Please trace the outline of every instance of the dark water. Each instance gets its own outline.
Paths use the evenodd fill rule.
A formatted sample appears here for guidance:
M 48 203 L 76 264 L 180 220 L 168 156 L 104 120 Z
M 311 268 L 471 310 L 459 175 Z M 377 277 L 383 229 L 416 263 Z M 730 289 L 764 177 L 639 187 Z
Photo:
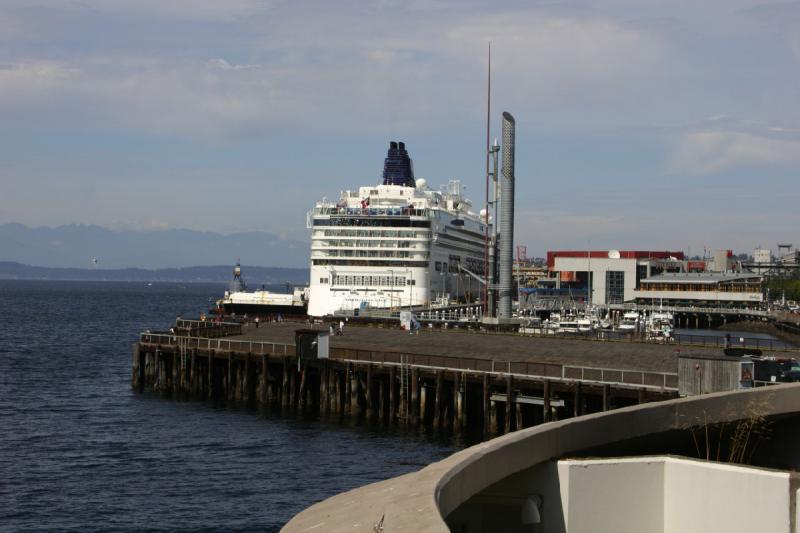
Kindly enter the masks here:
M 0 530 L 248 530 L 275 531 L 299 511 L 314 502 L 350 488 L 416 470 L 455 451 L 458 445 L 447 437 L 306 418 L 288 417 L 202 402 L 182 402 L 130 391 L 131 346 L 140 330 L 165 328 L 176 315 L 197 316 L 224 290 L 221 285 L 0 281 L 0 512 Z

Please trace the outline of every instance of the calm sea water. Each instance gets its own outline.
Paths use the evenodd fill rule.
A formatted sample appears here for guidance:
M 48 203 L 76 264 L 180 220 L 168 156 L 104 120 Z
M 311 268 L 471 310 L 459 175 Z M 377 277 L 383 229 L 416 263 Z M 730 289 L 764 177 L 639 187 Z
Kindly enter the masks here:
M 386 429 L 373 425 L 292 417 L 197 401 L 183 402 L 130 391 L 131 346 L 140 330 L 166 328 L 176 315 L 196 316 L 223 292 L 222 285 L 0 281 L 0 519 L 0 530 L 38 531 L 135 530 L 244 530 L 275 531 L 299 511 L 317 501 L 350 488 L 416 470 L 455 451 L 461 444 L 446 436 Z

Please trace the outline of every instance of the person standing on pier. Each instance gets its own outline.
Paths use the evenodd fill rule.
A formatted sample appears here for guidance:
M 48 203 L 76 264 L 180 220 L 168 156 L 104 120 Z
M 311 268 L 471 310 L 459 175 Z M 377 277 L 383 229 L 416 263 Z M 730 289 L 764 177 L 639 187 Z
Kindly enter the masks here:
M 257 328 L 259 328 L 260 319 L 257 315 L 254 320 L 256 329 Z
M 343 335 L 344 331 L 344 326 L 345 324 L 343 320 L 340 320 L 339 325 L 339 335 Z

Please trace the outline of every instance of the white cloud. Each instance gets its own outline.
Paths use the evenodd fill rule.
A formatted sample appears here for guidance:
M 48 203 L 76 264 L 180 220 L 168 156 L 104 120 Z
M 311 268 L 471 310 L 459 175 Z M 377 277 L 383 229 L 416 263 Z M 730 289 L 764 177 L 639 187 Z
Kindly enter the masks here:
M 146 131 L 196 137 L 224 136 L 244 129 L 294 127 L 355 132 L 375 127 L 399 129 L 432 127 L 451 117 L 482 113 L 475 104 L 483 92 L 486 42 L 494 41 L 497 87 L 509 107 L 564 105 L 576 96 L 585 101 L 628 101 L 633 88 L 658 74 L 663 48 L 658 37 L 603 17 L 571 17 L 527 8 L 493 15 L 455 15 L 430 9 L 365 14 L 355 8 L 337 9 L 311 16 L 299 6 L 278 17 L 264 17 L 261 41 L 255 44 L 254 56 L 269 58 L 252 64 L 239 64 L 221 55 L 203 60 L 152 59 L 128 55 L 86 56 L 69 59 L 16 61 L 0 74 L 0 107 L 19 109 L 20 102 L 33 102 L 33 113 L 41 103 L 53 104 L 65 97 L 89 109 L 89 115 Z M 161 2 L 120 1 L 109 4 L 89 4 L 95 9 L 157 9 Z M 259 7 L 258 3 L 240 0 L 234 4 L 221 3 L 239 14 Z M 197 10 L 215 14 L 216 2 L 200 2 Z M 188 0 L 169 8 L 188 12 Z M 303 124 L 296 123 L 296 116 L 306 117 Z
M 503 13 L 486 17 L 469 18 L 447 31 L 445 45 L 452 54 L 481 64 L 485 59 L 485 43 L 491 39 L 495 52 L 496 74 L 511 82 L 529 97 L 547 99 L 539 103 L 546 104 L 574 97 L 579 92 L 586 99 L 595 100 L 629 93 L 633 82 L 643 82 L 656 76 L 665 51 L 658 34 L 645 32 L 606 17 L 570 17 L 532 10 L 520 12 Z
M 78 73 L 77 69 L 62 62 L 44 60 L 27 62 L 0 64 L 0 105 L 13 99 L 31 97 L 38 94 L 56 92 L 61 90 L 71 77 Z
M 77 0 L 69 2 L 57 0 L 4 0 L 2 8 L 9 13 L 15 10 L 37 9 L 56 10 L 63 12 L 92 13 L 103 15 L 133 15 L 154 16 L 182 20 L 209 20 L 216 21 L 237 19 L 266 11 L 274 2 L 267 0 Z
M 762 136 L 747 132 L 727 131 L 698 131 L 684 134 L 679 140 L 669 163 L 669 171 L 674 174 L 696 176 L 716 174 L 739 169 L 766 166 L 779 166 L 800 164 L 800 141 Z

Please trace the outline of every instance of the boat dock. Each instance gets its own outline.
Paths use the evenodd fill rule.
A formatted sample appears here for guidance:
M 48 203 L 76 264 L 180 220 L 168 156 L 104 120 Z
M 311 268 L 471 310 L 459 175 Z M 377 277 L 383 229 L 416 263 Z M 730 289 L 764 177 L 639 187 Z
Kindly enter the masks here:
M 132 386 L 136 389 L 215 400 L 226 400 L 342 416 L 366 416 L 393 423 L 443 426 L 455 429 L 482 429 L 487 437 L 553 420 L 678 396 L 678 356 L 681 349 L 698 355 L 718 353 L 718 348 L 556 338 L 541 338 L 451 330 L 423 330 L 416 336 L 402 330 L 346 324 L 343 336 L 329 335 L 329 358 L 308 360 L 296 357 L 295 332 L 310 326 L 296 322 L 218 325 L 181 320 L 170 333 L 143 333 L 133 348 Z M 317 330 L 327 332 L 326 326 L 316 325 Z

